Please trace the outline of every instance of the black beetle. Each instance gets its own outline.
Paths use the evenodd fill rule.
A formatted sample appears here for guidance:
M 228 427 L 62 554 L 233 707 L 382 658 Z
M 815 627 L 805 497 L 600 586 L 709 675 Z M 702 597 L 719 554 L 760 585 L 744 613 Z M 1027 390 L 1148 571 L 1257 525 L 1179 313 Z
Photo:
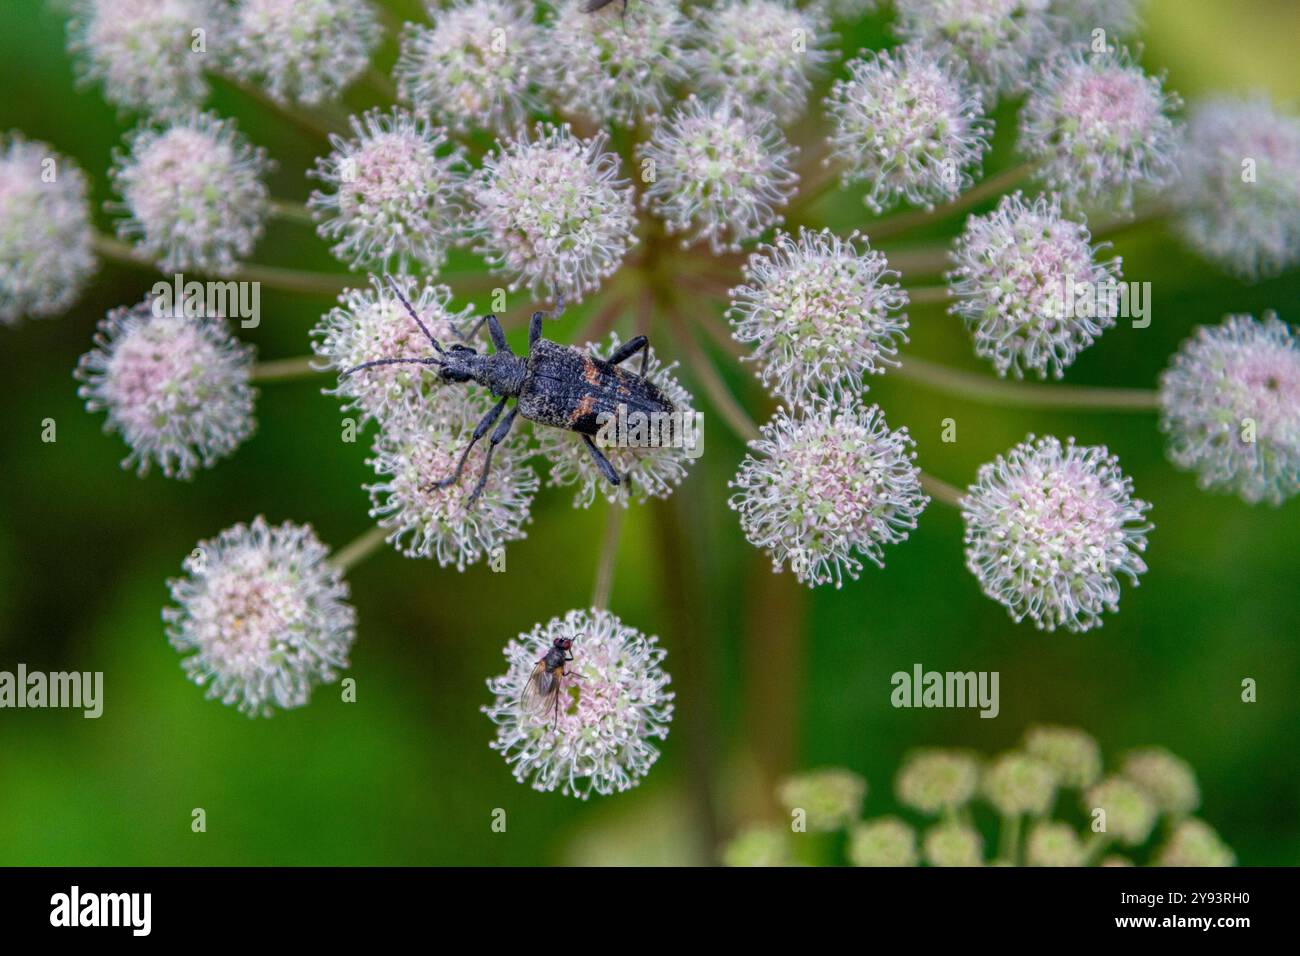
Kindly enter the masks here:
M 496 351 L 485 355 L 461 343 L 444 350 L 390 276 L 394 292 L 439 355 L 433 358 L 395 357 L 366 362 L 342 372 L 344 378 L 363 368 L 396 364 L 436 365 L 443 381 L 463 383 L 471 380 L 487 388 L 499 401 L 479 420 L 453 474 L 433 484 L 442 488 L 458 482 L 472 447 L 496 422 L 480 476 L 468 499 L 472 504 L 486 485 L 493 449 L 505 439 L 518 413 L 530 421 L 579 433 L 605 478 L 613 485 L 621 483 L 618 473 L 592 440 L 612 416 L 631 413 L 652 417 L 669 415 L 676 410 L 671 400 L 645 375 L 649 355 L 647 336 L 639 335 L 622 344 L 604 361 L 572 346 L 561 345 L 541 336 L 545 312 L 532 313 L 527 357 L 512 353 L 497 317 L 489 314 L 481 318 L 465 338 L 471 338 L 485 322 Z M 639 352 L 643 355 L 638 375 L 617 366 Z M 516 405 L 501 418 L 510 397 L 516 398 Z

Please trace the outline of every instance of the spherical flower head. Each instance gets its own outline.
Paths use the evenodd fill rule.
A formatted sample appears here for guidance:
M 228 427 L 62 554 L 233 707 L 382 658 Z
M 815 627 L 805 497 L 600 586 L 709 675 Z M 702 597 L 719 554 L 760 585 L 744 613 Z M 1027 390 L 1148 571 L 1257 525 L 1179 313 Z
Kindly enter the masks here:
M 1102 859 L 1098 865 L 1104 867 L 1132 867 L 1136 865 L 1129 859 L 1118 854 L 1109 854 Z
M 362 118 L 352 117 L 353 139 L 331 135 L 332 153 L 318 160 L 314 176 L 325 183 L 327 191 L 315 190 L 307 202 L 319 222 L 318 235 L 335 243 L 331 253 L 354 268 L 373 268 L 387 273 L 393 264 L 404 273 L 413 262 L 435 273 L 445 264 L 447 250 L 458 234 L 459 197 L 468 169 L 461 147 L 449 147 L 445 131 L 396 107 L 389 114 L 371 109 Z
M 1067 824 L 1055 821 L 1043 820 L 1035 823 L 1028 833 L 1025 855 L 1027 865 L 1046 867 L 1069 867 L 1082 865 L 1084 858 L 1083 846 L 1075 830 Z
M 967 86 L 958 64 L 939 60 L 933 53 L 913 44 L 895 53 L 880 51 L 848 63 L 849 78 L 836 81 L 825 103 L 833 128 L 829 138 L 830 158 L 843 166 L 842 183 L 865 182 L 868 188 L 863 201 L 876 214 L 900 200 L 929 208 L 939 201 L 951 200 L 974 184 L 971 167 L 977 167 L 988 148 L 993 125 L 985 119 L 978 92 Z
M 236 340 L 222 317 L 200 317 L 162 307 L 162 301 L 148 298 L 134 306 L 114 309 L 100 322 L 94 349 L 80 357 L 75 376 L 83 383 L 78 392 L 90 412 L 106 411 L 105 432 L 119 432 L 132 451 L 121 464 L 143 476 L 156 464 L 167 477 L 190 479 L 196 471 L 230 455 L 254 430 L 253 410 L 256 391 L 249 385 L 255 349 Z
M 200 542 L 183 563 L 186 576 L 167 582 L 175 605 L 162 611 L 171 645 L 185 657 L 182 668 L 196 684 L 207 687 L 206 697 L 233 706 L 250 717 L 272 715 L 274 707 L 289 709 L 306 705 L 316 684 L 332 684 L 349 664 L 348 655 L 355 637 L 356 612 L 347 602 L 348 588 L 340 570 L 327 560 L 328 551 L 309 525 L 284 524 L 272 527 L 260 516 L 249 525 L 237 524 L 210 540 Z
M 948 312 L 962 318 L 973 336 L 976 354 L 992 362 L 999 375 L 1021 378 L 1030 369 L 1041 378 L 1061 378 L 1078 355 L 1114 324 L 1119 312 L 1119 296 L 1110 294 L 1120 279 L 1121 259 L 1100 260 L 1099 255 L 1107 244 L 1092 245 L 1086 223 L 1063 218 L 1057 198 L 1040 196 L 1028 205 L 1019 192 L 1002 198 L 993 213 L 970 216 L 951 253 L 954 266 L 947 276 L 954 301 Z
M 917 751 L 910 755 L 897 773 L 895 788 L 899 802 L 907 807 L 931 816 L 959 809 L 967 804 L 975 794 L 980 778 L 979 762 L 970 754 L 955 750 L 926 749 Z
M 892 867 L 915 866 L 918 858 L 916 834 L 912 827 L 898 817 L 887 816 L 857 824 L 850 829 L 846 854 L 848 860 L 852 865 L 862 867 Z
M 1084 812 L 1092 819 L 1096 809 L 1105 811 L 1104 832 L 1112 838 L 1127 846 L 1136 846 L 1144 843 L 1150 834 L 1158 816 L 1157 806 L 1142 787 L 1121 777 L 1109 777 L 1086 792 L 1082 804 Z
M 515 0 L 457 0 L 447 7 L 428 6 L 433 25 L 406 24 L 401 39 L 401 52 L 393 71 L 399 97 L 413 106 L 417 112 L 430 115 L 459 134 L 486 127 L 503 135 L 520 127 L 536 104 L 530 88 L 544 74 L 547 37 L 542 27 L 533 22 L 531 6 Z
M 857 394 L 864 390 L 863 375 L 880 374 L 897 363 L 898 344 L 907 341 L 907 296 L 882 253 L 870 249 L 866 237 L 855 232 L 843 240 L 827 230 L 812 233 L 801 228 L 797 239 L 779 231 L 772 244 L 752 254 L 744 268 L 745 284 L 731 290 L 729 317 L 736 340 L 754 345 L 751 359 L 758 364 L 758 376 L 776 396 L 799 407 L 821 395 Z
M 783 221 L 778 211 L 791 199 L 799 180 L 791 165 L 797 150 L 789 145 L 770 115 L 729 97 L 709 104 L 693 96 L 654 128 L 650 140 L 636 147 L 644 175 L 649 181 L 641 203 L 663 221 L 669 234 L 687 233 L 682 246 L 706 240 L 714 253 L 739 250 L 741 244 L 757 237 L 768 228 Z
M 1234 493 L 1250 504 L 1265 501 L 1276 506 L 1300 491 L 1300 342 L 1293 331 L 1269 311 L 1260 322 L 1247 315 L 1228 316 L 1218 327 L 1202 327 L 1183 345 L 1160 380 L 1161 429 L 1169 436 L 1167 454 L 1178 467 L 1196 472 L 1202 489 Z
M 117 106 L 151 115 L 177 114 L 200 104 L 209 90 L 203 73 L 208 64 L 208 43 L 216 39 L 216 15 L 208 0 L 77 0 L 69 25 L 69 51 L 78 58 L 78 72 L 83 81 L 101 83 L 106 101 Z
M 434 347 L 393 290 L 391 283 L 395 280 L 425 327 L 443 346 L 461 342 L 461 336 L 473 324 L 472 306 L 456 312 L 450 308 L 452 293 L 448 287 L 402 275 L 386 281 L 372 275 L 370 288 L 345 290 L 339 297 L 340 304 L 325 314 L 312 332 L 313 348 L 326 367 L 341 373 L 364 363 L 399 357 L 422 359 L 438 357 Z M 366 420 L 386 421 L 396 415 L 408 414 L 413 407 L 439 402 L 451 395 L 450 401 L 459 408 L 462 385 L 443 382 L 435 365 L 396 364 L 363 369 L 339 380 L 337 387 L 325 391 L 345 399 L 344 410 L 359 410 Z M 482 350 L 481 338 L 465 344 Z
M 1229 272 L 1250 280 L 1272 276 L 1300 264 L 1300 117 L 1280 113 L 1264 95 L 1246 99 L 1214 99 L 1197 105 L 1190 115 L 1176 196 L 1181 211 L 1176 223 L 1182 236 L 1196 251 Z
M 1050 11 L 1055 23 L 1067 37 L 1078 40 L 1090 40 L 1097 29 L 1105 30 L 1107 38 L 1132 34 L 1140 24 L 1139 0 L 1051 0 Z
M 526 462 L 529 455 L 525 433 L 517 428 L 495 447 L 487 440 L 475 442 L 457 482 L 441 487 L 437 483 L 454 475 L 476 425 L 496 401 L 485 394 L 463 390 L 384 419 L 373 445 L 373 457 L 367 461 L 382 480 L 366 486 L 372 502 L 370 514 L 388 534 L 387 541 L 406 557 L 434 558 L 441 567 L 454 566 L 461 571 L 510 541 L 525 538 L 524 525 L 531 520 L 531 504 L 538 485 L 537 475 Z M 477 499 L 470 501 L 492 447 L 488 476 Z
M 257 84 L 276 101 L 314 105 L 339 94 L 365 69 L 382 36 L 382 28 L 372 5 L 366 0 L 243 0 L 235 12 L 231 40 L 233 47 L 229 68 L 240 79 Z
M 867 781 L 859 775 L 842 768 L 825 768 L 785 778 L 777 787 L 777 799 L 788 812 L 803 811 L 808 832 L 831 832 L 841 829 L 859 816 L 867 790 Z
M 1135 190 L 1142 185 L 1159 191 L 1173 180 L 1176 171 L 1177 135 L 1169 113 L 1181 105 L 1177 95 L 1164 91 L 1162 77 L 1146 75 L 1124 50 L 1092 55 L 1075 48 L 1060 52 L 1049 61 L 1034 84 L 1020 114 L 1020 149 L 1025 155 L 1042 163 L 1038 174 L 1071 205 L 1098 204 L 1131 212 Z
M 1210 825 L 1198 819 L 1188 818 L 1178 823 L 1167 841 L 1157 852 L 1153 865 L 1169 867 L 1230 867 L 1236 864 L 1235 854 Z
M 967 564 L 987 596 L 1004 605 L 1015 622 L 1028 617 L 1041 630 L 1083 632 L 1100 625 L 1103 611 L 1117 612 L 1120 593 L 1118 575 L 1126 575 L 1135 587 L 1146 566 L 1142 558 L 1151 526 L 1143 518 L 1151 505 L 1133 497 L 1132 483 L 1104 446 L 1076 446 L 1072 439 L 1064 446 L 1053 436 L 1035 440 L 1033 436 L 993 462 L 982 465 L 962 504 Z
M 1177 817 L 1193 813 L 1200 805 L 1200 792 L 1194 770 L 1185 760 L 1160 747 L 1147 747 L 1131 751 L 1124 756 L 1120 772 L 1122 776 L 1145 789 L 1161 812 Z
M 687 46 L 694 37 L 695 27 L 681 12 L 679 0 L 649 0 L 629 3 L 625 12 L 617 2 L 590 13 L 584 10 L 587 0 L 564 0 L 553 13 L 546 47 L 550 57 L 547 90 L 553 101 L 599 125 L 627 126 L 669 104 L 671 88 L 687 78 Z
M 610 484 L 579 434 L 558 428 L 536 428 L 537 451 L 550 462 L 549 484 L 553 486 L 575 486 L 574 507 L 589 507 L 599 494 L 612 504 L 627 507 L 631 501 L 645 502 L 649 498 L 667 498 L 685 477 L 702 448 L 701 420 L 696 415 L 693 398 L 675 377 L 676 363 L 663 364 L 650 348 L 646 361 L 645 376 L 674 405 L 672 414 L 658 423 L 625 410 L 615 412 L 602 432 L 592 439 L 621 478 L 617 486 Z M 617 333 L 612 333 L 604 343 L 587 343 L 584 348 L 590 355 L 602 358 L 612 355 L 622 343 Z M 640 374 L 640 353 L 625 361 L 622 367 Z
M 0 325 L 14 325 L 23 317 L 48 317 L 66 310 L 76 299 L 97 266 L 92 251 L 93 230 L 86 177 L 76 165 L 40 142 L 30 142 L 15 134 L 0 134 Z
M 810 587 L 833 581 L 838 589 L 846 574 L 855 581 L 863 565 L 860 556 L 883 568 L 883 546 L 905 540 L 930 499 L 921 492 L 913 442 L 905 427 L 891 432 L 878 405 L 864 408 L 847 398 L 839 402 L 817 401 L 796 418 L 782 409 L 761 430 L 730 486 L 735 491 L 728 504 L 739 513 L 742 530 L 752 545 L 769 552 L 775 572 L 788 563 L 796 578 Z
M 1081 789 L 1094 785 L 1101 776 L 1102 758 L 1100 747 L 1095 739 L 1080 729 L 1056 726 L 1035 726 L 1026 731 L 1023 747 L 1026 752 L 1048 763 L 1054 771 L 1061 787 Z
M 742 831 L 726 845 L 722 853 L 722 864 L 728 867 L 783 867 L 793 865 L 789 832 L 784 826 L 761 824 L 748 827 Z
M 574 137 L 567 126 L 538 125 L 534 140 L 524 138 L 504 144 L 486 155 L 480 172 L 467 187 L 472 206 L 472 230 L 478 250 L 495 270 L 511 277 L 510 288 L 528 287 L 534 294 L 559 292 L 576 302 L 616 271 L 630 248 L 636 244 L 633 192 L 628 181 L 620 177 L 620 157 L 605 149 L 606 137 L 602 132 L 587 140 Z
M 804 109 L 813 79 L 836 54 L 824 48 L 833 38 L 822 10 L 816 7 L 799 8 L 785 0 L 729 0 L 698 11 L 696 32 L 701 39 L 693 52 L 690 72 L 700 92 L 714 97 L 735 96 L 739 101 L 772 113 L 783 125 L 797 118 Z
M 965 824 L 956 822 L 947 822 L 934 825 L 926 831 L 923 840 L 923 857 L 929 865 L 939 867 L 977 867 L 983 865 L 983 841 L 977 829 Z
M 1051 766 L 1038 758 L 1022 752 L 1010 751 L 996 758 L 985 768 L 981 782 L 981 790 L 990 804 L 1006 818 L 1025 814 L 1043 816 L 1050 812 L 1057 789 L 1057 777 Z
M 117 234 L 132 241 L 164 271 L 196 269 L 225 273 L 250 252 L 261 233 L 268 206 L 268 191 L 262 179 L 270 167 L 264 150 L 252 147 L 231 122 L 209 114 L 194 114 L 165 126 L 144 126 L 128 136 L 128 152 L 116 154 L 111 176 L 128 217 L 117 221 Z
M 905 41 L 916 41 L 943 59 L 968 64 L 987 104 L 992 105 L 1000 96 L 1021 92 L 1026 87 L 1031 69 L 1053 46 L 1053 25 L 1048 9 L 1050 0 L 896 0 L 895 33 Z
M 654 636 L 648 637 L 605 610 L 574 610 L 510 641 L 504 649 L 507 671 L 487 682 L 496 702 L 482 709 L 497 726 L 496 739 L 490 746 L 502 754 L 519 783 L 529 782 L 534 790 L 559 792 L 582 799 L 624 791 L 636 786 L 660 756 L 656 742 L 667 738 L 673 711 L 670 677 L 662 668 L 666 654 Z M 557 639 L 569 639 L 573 658 L 560 678 L 558 714 L 523 711 L 520 700 L 532 673 Z

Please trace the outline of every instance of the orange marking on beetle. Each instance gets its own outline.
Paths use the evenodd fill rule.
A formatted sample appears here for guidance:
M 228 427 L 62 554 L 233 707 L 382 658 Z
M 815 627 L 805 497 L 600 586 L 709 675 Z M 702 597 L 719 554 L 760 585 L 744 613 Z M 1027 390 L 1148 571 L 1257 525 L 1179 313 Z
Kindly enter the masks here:
M 570 418 L 570 423 L 575 423 L 585 417 L 592 414 L 595 410 L 596 400 L 595 396 L 589 394 L 583 396 L 574 410 Z
M 600 384 L 600 373 L 591 357 L 589 356 L 584 356 L 584 370 L 583 374 L 586 381 L 593 386 Z

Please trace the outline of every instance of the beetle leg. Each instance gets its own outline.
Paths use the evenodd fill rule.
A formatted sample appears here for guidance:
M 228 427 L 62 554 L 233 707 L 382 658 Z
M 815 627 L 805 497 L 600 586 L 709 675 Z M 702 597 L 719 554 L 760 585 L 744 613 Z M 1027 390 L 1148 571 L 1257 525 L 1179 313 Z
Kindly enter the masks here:
M 639 374 L 644 378 L 645 376 L 649 353 L 648 338 L 643 335 L 638 335 L 624 343 L 606 360 L 612 365 L 617 365 L 628 359 L 638 351 L 642 351 L 642 360 Z
M 479 478 L 467 501 L 467 505 L 472 505 L 477 499 L 485 486 L 489 473 L 492 454 L 497 446 L 504 440 L 509 431 L 518 412 L 518 406 L 514 406 L 497 425 L 491 436 L 489 446 Z M 504 399 L 498 404 L 504 404 Z
M 589 435 L 582 434 L 583 439 L 595 460 L 597 465 L 611 485 L 620 485 L 620 479 L 616 471 L 608 459 L 592 440 Z
M 480 318 L 473 326 L 467 334 L 457 333 L 463 341 L 470 341 L 486 321 L 490 337 L 494 346 L 498 352 L 513 354 L 505 337 L 504 331 L 495 315 L 487 314 Z
M 507 402 L 507 398 L 502 398 L 492 409 L 488 411 L 475 427 L 471 439 L 462 454 L 455 470 L 451 476 L 432 483 L 431 488 L 444 488 L 456 483 L 462 474 L 468 455 L 477 441 L 483 436 L 501 414 Z

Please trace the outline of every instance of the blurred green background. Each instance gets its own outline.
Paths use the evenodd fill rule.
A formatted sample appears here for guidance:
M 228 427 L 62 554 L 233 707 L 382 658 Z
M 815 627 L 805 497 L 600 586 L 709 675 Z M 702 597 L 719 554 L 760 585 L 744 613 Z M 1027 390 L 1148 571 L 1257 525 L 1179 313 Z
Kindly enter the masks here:
M 958 513 L 935 502 L 912 539 L 843 590 L 802 591 L 745 543 L 725 498 L 743 449 L 714 416 L 703 458 L 670 504 L 634 508 L 624 528 L 611 608 L 630 624 L 664 638 L 679 706 L 661 761 L 636 791 L 587 803 L 518 786 L 489 743 L 484 679 L 499 672 L 506 638 L 589 601 L 605 506 L 574 512 L 565 489 L 542 490 L 527 540 L 511 547 L 505 575 L 480 566 L 461 574 L 383 550 L 348 575 L 361 624 L 352 659 L 358 702 L 341 703 L 337 686 L 318 690 L 309 708 L 251 721 L 188 684 L 160 624 L 166 581 L 197 541 L 257 515 L 309 523 L 336 549 L 367 529 L 367 442 L 342 443 L 340 410 L 315 381 L 262 386 L 257 435 L 232 458 L 188 484 L 121 471 L 125 447 L 78 401 L 72 371 L 106 309 L 138 301 L 154 279 L 147 272 L 106 265 L 78 305 L 63 317 L 0 330 L 0 370 L 5 402 L 0 446 L 6 504 L 0 517 L 0 669 L 105 671 L 104 717 L 85 721 L 78 712 L 0 710 L 0 864 L 482 864 L 702 862 L 742 823 L 773 817 L 772 780 L 790 770 L 837 763 L 869 778 L 868 815 L 893 811 L 892 777 L 904 752 L 919 745 L 1012 746 L 1032 722 L 1077 724 L 1097 736 L 1110 759 L 1132 745 L 1163 744 L 1194 764 L 1204 789 L 1203 814 L 1248 865 L 1300 862 L 1297 768 L 1300 502 L 1275 509 L 1204 494 L 1166 463 L 1154 415 L 1015 412 L 960 402 L 886 376 L 871 388 L 894 427 L 909 425 L 926 469 L 956 485 L 1032 431 L 1109 445 L 1153 509 L 1148 572 L 1101 629 L 1078 637 L 1014 625 L 964 569 Z M 1228 312 L 1275 310 L 1297 323 L 1298 274 L 1248 286 L 1217 273 L 1154 224 L 1118 238 L 1126 279 L 1153 282 L 1155 311 L 1150 329 L 1114 328 L 1068 374 L 1072 383 L 1151 386 L 1184 336 Z M 1210 91 L 1267 88 L 1284 103 L 1300 91 L 1300 10 L 1295 3 L 1162 0 L 1148 5 L 1145 60 L 1189 100 Z M 73 79 L 60 12 L 36 1 L 0 4 L 0 126 L 50 143 L 89 173 L 97 210 L 111 197 L 106 168 L 129 123 Z M 892 710 L 889 675 L 919 662 L 928 669 L 1001 671 L 1001 716 L 981 721 L 974 711 Z M 273 195 L 305 200 L 318 142 L 236 91 L 220 87 L 210 102 L 277 158 Z M 263 290 L 261 328 L 243 334 L 268 359 L 305 354 L 307 332 L 330 301 Z M 968 337 L 936 306 L 914 307 L 911 354 L 990 374 L 972 355 Z M 253 258 L 258 262 L 340 272 L 307 226 L 273 221 Z M 870 226 L 857 202 L 824 201 L 825 222 L 842 230 Z M 728 370 L 730 384 L 755 417 L 768 405 L 749 374 Z M 845 50 L 881 42 L 882 20 L 843 29 Z M 992 169 L 1008 161 L 1013 114 L 1002 110 Z M 585 312 L 576 308 L 550 334 L 563 341 Z M 958 443 L 938 441 L 943 417 L 957 419 Z M 1242 678 L 1258 680 L 1258 703 L 1239 701 Z M 41 421 L 57 420 L 57 443 L 41 443 Z M 190 832 L 194 807 L 206 809 L 207 833 Z M 416 2 L 390 3 L 401 17 L 420 18 Z M 507 832 L 491 831 L 493 809 L 507 810 Z M 661 323 L 652 338 L 667 355 L 675 351 Z M 378 61 L 387 68 L 396 52 L 390 40 Z M 374 102 L 354 91 L 350 108 Z

